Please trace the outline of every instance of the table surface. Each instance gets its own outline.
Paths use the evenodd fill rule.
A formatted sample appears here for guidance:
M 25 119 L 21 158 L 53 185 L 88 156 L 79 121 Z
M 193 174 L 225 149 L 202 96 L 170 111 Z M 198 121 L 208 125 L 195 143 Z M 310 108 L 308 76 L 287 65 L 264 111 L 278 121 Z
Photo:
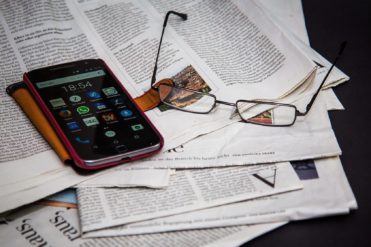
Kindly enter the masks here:
M 334 130 L 343 153 L 341 159 L 345 171 L 358 203 L 359 209 L 350 213 L 350 214 L 303 221 L 294 222 L 262 236 L 246 244 L 246 246 L 298 246 L 302 247 L 309 246 L 371 246 L 368 240 L 371 238 L 371 169 L 370 158 L 366 155 L 371 154 L 371 110 L 371 67 L 368 63 L 371 58 L 371 1 L 366 0 L 352 1 L 340 0 L 336 1 L 324 0 L 303 0 L 303 6 L 306 24 L 312 47 L 325 57 L 332 61 L 338 49 L 340 43 L 344 40 L 348 41 L 347 47 L 337 66 L 343 71 L 350 76 L 350 81 L 334 89 L 335 93 L 347 110 L 331 112 L 330 117 Z

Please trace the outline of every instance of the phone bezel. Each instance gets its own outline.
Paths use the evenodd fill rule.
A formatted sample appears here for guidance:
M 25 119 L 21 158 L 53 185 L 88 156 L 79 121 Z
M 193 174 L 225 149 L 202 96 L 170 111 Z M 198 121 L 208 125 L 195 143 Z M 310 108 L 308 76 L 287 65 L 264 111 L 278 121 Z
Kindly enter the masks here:
M 159 132 L 153 124 L 143 112 L 122 84 L 117 78 L 112 71 L 102 59 L 89 59 L 85 60 L 81 60 L 53 66 L 42 68 L 36 70 L 55 70 L 59 68 L 64 68 L 73 64 L 82 63 L 93 61 L 99 63 L 110 75 L 137 109 L 139 113 L 149 125 L 159 139 L 159 142 L 151 146 L 125 153 L 104 157 L 106 158 L 94 159 L 82 159 L 77 153 L 52 113 L 49 109 L 39 93 L 36 87 L 29 77 L 28 74 L 34 71 L 31 71 L 24 74 L 23 79 L 48 120 L 58 135 L 64 145 L 70 154 L 75 164 L 79 167 L 85 169 L 98 169 L 119 164 L 138 159 L 150 156 L 160 151 L 163 146 L 164 142 L 163 138 Z

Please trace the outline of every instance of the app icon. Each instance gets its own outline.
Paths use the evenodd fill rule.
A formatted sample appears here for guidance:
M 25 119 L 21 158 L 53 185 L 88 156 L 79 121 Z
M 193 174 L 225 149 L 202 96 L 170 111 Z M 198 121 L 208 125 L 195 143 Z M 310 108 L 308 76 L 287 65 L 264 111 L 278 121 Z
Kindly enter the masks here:
M 95 108 L 98 110 L 102 110 L 107 109 L 107 105 L 105 103 L 101 102 L 98 102 L 94 104 Z
M 99 92 L 95 91 L 89 91 L 85 94 L 91 99 L 97 99 L 101 98 L 101 96 Z
M 78 95 L 73 95 L 69 97 L 70 102 L 76 103 L 81 101 L 81 97 Z
M 80 115 L 85 114 L 86 114 L 90 111 L 89 107 L 85 106 L 80 106 L 76 109 L 77 111 Z
M 133 116 L 133 112 L 132 111 L 127 109 L 124 109 L 120 111 L 120 115 L 125 118 Z
M 90 118 L 86 118 L 82 119 L 86 126 L 91 126 L 98 125 L 99 123 L 99 122 L 96 117 L 88 117 Z
M 105 122 L 109 123 L 110 122 L 117 121 L 117 118 L 115 114 L 113 113 L 103 113 L 105 114 L 101 114 L 101 116 Z
M 49 101 L 52 106 L 52 107 L 56 108 L 57 107 L 64 106 L 66 105 L 63 99 L 61 98 L 57 98 L 55 99 L 49 100 Z
M 107 96 L 110 96 L 118 94 L 117 89 L 116 91 L 115 87 L 110 87 L 106 88 L 104 88 L 102 89 L 103 93 Z
M 141 124 L 135 124 L 137 125 L 132 125 L 131 127 L 133 131 L 136 131 L 144 129 L 143 125 Z
M 111 130 L 105 132 L 105 136 L 110 137 L 110 138 L 116 136 L 116 132 Z
M 67 118 L 71 116 L 72 115 L 71 111 L 66 109 L 63 109 L 59 111 L 58 115 L 63 118 Z
M 120 98 L 115 98 L 110 100 L 111 103 L 115 106 L 124 104 L 124 102 L 123 98 L 119 97 Z
M 88 139 L 83 139 L 79 137 L 76 137 L 75 139 L 78 143 L 85 144 L 89 144 L 90 142 L 90 140 Z
M 75 130 L 80 128 L 80 126 L 75 122 L 71 122 L 67 123 L 67 126 L 69 130 Z

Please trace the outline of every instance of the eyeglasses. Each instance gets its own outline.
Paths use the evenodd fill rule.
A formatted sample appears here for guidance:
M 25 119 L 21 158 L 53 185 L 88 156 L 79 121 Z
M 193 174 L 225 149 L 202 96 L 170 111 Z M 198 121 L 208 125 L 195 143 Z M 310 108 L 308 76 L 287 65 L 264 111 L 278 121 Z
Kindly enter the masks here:
M 151 86 L 158 92 L 161 102 L 171 108 L 191 113 L 202 114 L 207 114 L 214 110 L 218 104 L 228 105 L 236 108 L 232 116 L 239 115 L 244 122 L 268 126 L 275 126 L 279 127 L 290 126 L 295 123 L 297 116 L 305 116 L 310 110 L 322 87 L 346 46 L 346 42 L 343 42 L 335 59 L 320 85 L 308 104 L 304 112 L 299 112 L 295 105 L 267 101 L 253 100 L 238 100 L 234 103 L 217 100 L 216 96 L 212 94 L 199 91 L 188 88 L 166 83 L 155 84 L 156 78 L 157 64 L 164 32 L 168 19 L 170 14 L 174 14 L 186 20 L 188 15 L 170 10 L 166 15 L 164 22 L 160 41 L 157 53 L 155 65 L 152 77 Z

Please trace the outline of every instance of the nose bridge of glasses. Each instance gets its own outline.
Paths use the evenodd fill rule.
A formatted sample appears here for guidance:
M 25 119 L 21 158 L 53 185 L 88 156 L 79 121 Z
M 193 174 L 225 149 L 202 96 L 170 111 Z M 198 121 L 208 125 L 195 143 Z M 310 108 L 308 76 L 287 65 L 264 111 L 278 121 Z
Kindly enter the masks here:
M 215 103 L 220 104 L 222 104 L 236 107 L 236 103 L 232 103 L 224 101 L 218 100 L 216 100 Z

